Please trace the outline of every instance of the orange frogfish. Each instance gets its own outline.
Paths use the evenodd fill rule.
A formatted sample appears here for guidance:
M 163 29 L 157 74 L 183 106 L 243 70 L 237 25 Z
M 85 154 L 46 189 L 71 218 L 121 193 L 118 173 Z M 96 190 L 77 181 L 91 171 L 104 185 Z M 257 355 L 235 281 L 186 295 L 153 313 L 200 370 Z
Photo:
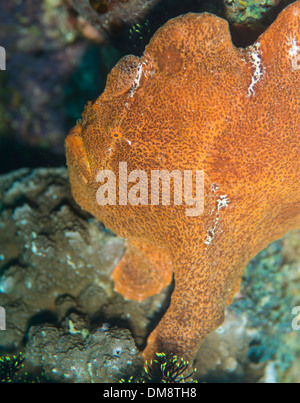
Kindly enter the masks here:
M 95 102 L 87 105 L 81 119 L 66 138 L 66 155 L 73 195 L 77 203 L 100 220 L 110 229 L 126 239 L 126 252 L 112 273 L 116 291 L 126 298 L 141 301 L 159 292 L 174 279 L 175 286 L 169 308 L 149 337 L 143 355 L 146 360 L 152 359 L 156 352 L 178 355 L 191 360 L 203 339 L 223 323 L 225 309 L 239 289 L 242 273 L 248 261 L 271 242 L 283 236 L 286 232 L 300 227 L 300 0 L 283 10 L 272 25 L 248 48 L 236 48 L 232 43 L 227 21 L 208 13 L 189 13 L 170 20 L 155 33 L 141 58 L 130 55 L 121 59 L 109 74 L 104 92 Z

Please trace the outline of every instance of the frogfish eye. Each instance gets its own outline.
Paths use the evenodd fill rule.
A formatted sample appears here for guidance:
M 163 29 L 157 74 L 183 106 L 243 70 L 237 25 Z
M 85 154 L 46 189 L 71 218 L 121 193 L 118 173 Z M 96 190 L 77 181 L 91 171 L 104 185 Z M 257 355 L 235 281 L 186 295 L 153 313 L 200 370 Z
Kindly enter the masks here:
M 113 138 L 121 138 L 122 137 L 121 133 L 117 132 L 114 132 L 111 134 Z

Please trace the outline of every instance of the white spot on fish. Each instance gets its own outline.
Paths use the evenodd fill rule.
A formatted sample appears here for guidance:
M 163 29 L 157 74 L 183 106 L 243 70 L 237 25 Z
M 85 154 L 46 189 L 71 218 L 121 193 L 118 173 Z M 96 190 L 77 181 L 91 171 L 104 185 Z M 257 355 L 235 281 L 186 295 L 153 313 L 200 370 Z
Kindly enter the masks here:
M 214 227 L 207 232 L 204 242 L 206 245 L 210 245 L 213 239 L 215 234 L 215 230 L 217 226 L 219 219 L 220 218 L 216 217 L 214 225 Z
M 299 47 L 295 38 L 291 38 L 293 39 L 290 39 L 290 45 L 289 56 L 291 60 L 293 70 L 296 71 L 300 70 L 300 47 Z
M 217 207 L 219 211 L 220 209 L 228 206 L 229 201 L 227 197 L 227 195 L 220 195 L 220 199 L 217 200 Z
M 145 63 L 143 62 L 138 64 L 137 73 L 132 86 L 129 93 L 129 98 L 131 98 L 134 94 L 136 90 L 139 86 L 140 84 L 140 80 L 143 72 L 143 68 Z
M 252 63 L 254 70 L 251 83 L 248 89 L 248 95 L 249 99 L 252 95 L 256 95 L 255 94 L 254 88 L 256 85 L 260 80 L 263 74 L 262 72 L 261 63 L 261 52 L 259 49 L 261 44 L 258 41 L 256 44 L 250 47 L 249 46 L 250 54 L 250 59 Z

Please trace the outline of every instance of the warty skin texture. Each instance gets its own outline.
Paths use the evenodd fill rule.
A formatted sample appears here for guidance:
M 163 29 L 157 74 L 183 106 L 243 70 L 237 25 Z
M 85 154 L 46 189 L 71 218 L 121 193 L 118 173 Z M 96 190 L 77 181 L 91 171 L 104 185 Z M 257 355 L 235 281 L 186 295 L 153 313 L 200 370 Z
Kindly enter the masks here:
M 223 323 L 225 306 L 231 303 L 234 295 L 239 289 L 242 273 L 248 261 L 272 241 L 281 237 L 288 231 L 300 227 L 300 151 L 299 147 L 300 111 L 300 2 L 297 1 L 285 9 L 254 45 L 246 49 L 235 48 L 232 44 L 227 22 L 211 14 L 187 14 L 170 20 L 153 37 L 141 58 L 127 56 L 120 61 L 108 76 L 106 89 L 96 102 L 85 107 L 82 118 L 66 139 L 66 155 L 74 198 L 81 207 L 94 215 L 113 231 L 127 240 L 127 250 L 112 274 L 116 290 L 126 298 L 140 301 L 159 292 L 175 277 L 175 287 L 168 310 L 150 336 L 143 354 L 146 360 L 151 360 L 156 352 L 179 355 L 191 360 L 203 338 Z M 99 171 L 105 169 L 115 171 L 118 182 L 119 161 L 127 161 L 129 172 L 135 169 L 144 170 L 150 178 L 150 170 L 203 170 L 205 175 L 204 212 L 198 217 L 186 217 L 186 205 L 154 206 L 132 205 L 98 206 L 95 195 L 100 185 L 95 181 Z

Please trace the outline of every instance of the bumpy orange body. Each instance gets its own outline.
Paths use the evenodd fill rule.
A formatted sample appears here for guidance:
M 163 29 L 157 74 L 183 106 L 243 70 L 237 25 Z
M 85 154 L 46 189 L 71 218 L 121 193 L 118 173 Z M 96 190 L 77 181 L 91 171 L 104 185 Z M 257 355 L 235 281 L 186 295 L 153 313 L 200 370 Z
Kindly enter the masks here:
M 143 357 L 150 360 L 156 352 L 172 353 L 191 359 L 203 338 L 221 324 L 224 318 L 224 309 L 239 289 L 242 272 L 250 259 L 272 241 L 281 237 L 288 231 L 300 227 L 300 2 L 296 1 L 282 12 L 277 19 L 252 47 L 244 49 L 235 48 L 232 44 L 227 22 L 211 14 L 189 14 L 170 20 L 154 35 L 141 58 L 130 56 L 123 58 L 109 74 L 105 91 L 94 103 L 87 106 L 80 121 L 67 137 L 66 146 L 67 160 L 74 198 L 82 208 L 90 212 L 112 230 L 127 240 L 127 250 L 112 274 L 116 290 L 127 298 L 140 301 L 159 292 L 175 277 L 175 287 L 168 310 L 149 338 Z M 119 162 L 126 162 L 128 171 L 143 170 L 150 178 L 151 170 L 204 171 L 204 212 L 195 218 L 186 215 L 186 205 L 175 205 L 171 198 L 171 205 L 118 205 L 99 205 L 96 198 L 99 187 L 97 176 L 100 170 L 114 171 L 118 184 Z

